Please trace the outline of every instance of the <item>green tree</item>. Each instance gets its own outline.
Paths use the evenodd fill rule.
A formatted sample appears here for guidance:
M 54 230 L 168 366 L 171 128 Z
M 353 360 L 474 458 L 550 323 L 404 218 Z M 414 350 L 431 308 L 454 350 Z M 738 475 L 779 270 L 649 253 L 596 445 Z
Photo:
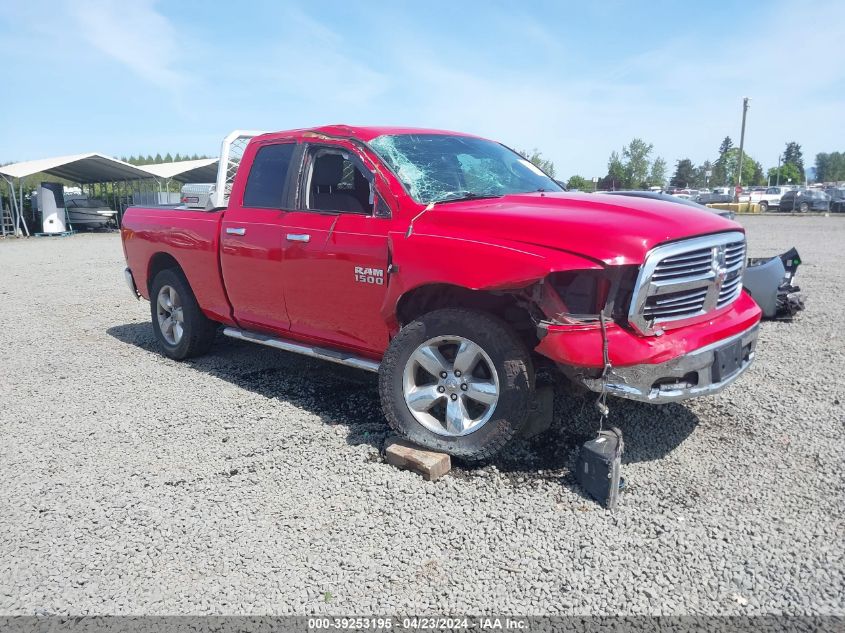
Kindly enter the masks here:
M 598 181 L 598 189 L 607 190 L 629 189 L 634 188 L 641 189 L 651 185 L 664 185 L 666 178 L 666 162 L 658 156 L 653 162 L 650 157 L 654 146 L 636 137 L 627 146 L 623 147 L 621 155 L 616 151 L 612 152 L 608 161 L 608 174 Z
M 789 163 L 791 164 L 781 164 L 778 177 L 778 168 L 774 167 L 768 170 L 768 181 L 774 185 L 778 183 L 782 184 L 796 184 L 804 182 L 800 172 L 796 165 Z
M 739 152 L 738 148 L 732 148 L 724 154 L 724 165 L 726 172 L 726 185 L 736 185 L 738 173 Z M 746 154 L 743 154 L 742 169 L 742 181 L 743 185 L 747 185 L 754 184 L 755 172 L 759 165 L 754 159 Z M 760 174 L 762 177 L 762 167 L 760 167 Z
M 629 187 L 625 166 L 616 151 L 612 152 L 608 162 L 608 173 L 606 177 L 602 179 L 600 188 L 613 190 L 620 189 L 624 189 Z
M 168 152 L 165 156 L 163 160 L 164 162 L 168 163 L 173 162 L 173 158 L 171 154 Z
M 661 157 L 657 157 L 651 165 L 650 173 L 648 179 L 648 186 L 659 186 L 662 188 L 666 182 L 666 161 Z
M 696 170 L 691 160 L 687 158 L 677 161 L 676 169 L 670 180 L 670 186 L 673 187 L 686 188 L 692 186 L 696 178 Z
M 641 139 L 635 137 L 627 146 L 623 148 L 622 155 L 625 161 L 624 164 L 628 187 L 643 188 L 647 186 L 650 164 L 649 157 L 653 148 L 652 144 L 647 143 Z
M 832 152 L 830 153 L 820 153 L 816 155 L 815 162 L 815 180 L 818 182 L 836 182 L 845 180 L 845 152 Z
M 163 162 L 163 159 L 160 153 L 157 153 L 154 159 L 154 163 L 157 164 L 159 164 Z
M 708 159 L 698 167 L 695 170 L 692 186 L 699 188 L 709 187 L 711 181 L 713 176 L 713 165 Z M 710 172 L 710 177 L 708 178 L 707 173 Z
M 541 152 L 539 152 L 537 148 L 535 148 L 529 152 L 524 150 L 520 150 L 519 153 L 521 155 L 553 179 L 555 176 L 555 168 L 554 164 L 551 160 L 543 158 Z
M 566 183 L 566 187 L 568 190 L 591 191 L 593 190 L 593 183 L 585 178 L 581 176 L 577 175 L 573 175 Z
M 711 182 L 717 185 L 728 185 L 728 171 L 726 163 L 728 154 L 733 148 L 733 143 L 730 137 L 726 136 L 720 145 L 719 150 L 719 156 L 715 162 L 713 169 L 713 176 Z
M 765 176 L 762 165 L 758 161 L 754 161 L 754 170 L 751 182 L 746 183 L 752 185 L 763 185 L 767 184 Z
M 801 147 L 798 143 L 793 141 L 786 144 L 786 146 L 783 157 L 783 163 L 795 165 L 798 169 L 800 174 L 800 181 L 803 182 L 805 177 L 803 157 Z

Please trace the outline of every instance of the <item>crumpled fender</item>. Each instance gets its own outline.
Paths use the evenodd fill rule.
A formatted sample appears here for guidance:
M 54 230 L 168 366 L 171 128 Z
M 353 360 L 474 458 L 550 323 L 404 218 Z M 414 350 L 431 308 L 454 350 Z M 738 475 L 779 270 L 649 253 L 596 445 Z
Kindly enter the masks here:
M 782 260 L 778 257 L 773 257 L 766 261 L 746 268 L 743 279 L 743 285 L 762 309 L 764 317 L 774 318 L 777 313 L 779 287 L 784 278 L 785 270 Z
M 778 256 L 767 258 L 750 258 L 744 273 L 743 285 L 762 309 L 764 318 L 771 319 L 790 319 L 799 311 L 804 309 L 804 299 L 798 286 L 792 285 L 801 261 L 798 251 L 794 247 Z
M 552 272 L 572 270 L 603 269 L 602 264 L 587 257 L 539 246 L 529 246 L 522 244 L 497 244 L 473 240 L 465 237 L 419 234 L 392 233 L 389 237 L 390 263 L 388 289 L 381 313 L 391 328 L 398 328 L 396 309 L 401 297 L 415 288 L 435 284 L 447 284 L 474 290 L 499 290 L 524 288 L 544 278 Z

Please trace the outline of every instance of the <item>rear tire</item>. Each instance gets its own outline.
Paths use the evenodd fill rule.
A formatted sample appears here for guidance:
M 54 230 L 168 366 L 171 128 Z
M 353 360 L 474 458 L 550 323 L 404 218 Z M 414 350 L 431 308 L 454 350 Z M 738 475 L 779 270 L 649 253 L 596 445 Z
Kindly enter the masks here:
M 808 203 L 804 202 L 802 202 L 799 207 L 799 211 L 802 213 L 805 213 L 809 211 L 810 207 Z
M 769 206 L 767 202 L 763 201 L 762 200 L 759 204 L 760 212 L 765 214 L 768 210 Z
M 380 365 L 379 388 L 382 406 L 389 425 L 397 434 L 423 447 L 448 453 L 467 462 L 482 462 L 490 459 L 521 431 L 527 422 L 534 393 L 534 371 L 529 352 L 523 343 L 505 323 L 487 313 L 466 309 L 447 308 L 430 312 L 407 324 L 392 341 Z
M 189 285 L 182 272 L 176 269 L 164 269 L 156 275 L 151 286 L 150 300 L 152 327 L 163 354 L 175 360 L 181 360 L 205 354 L 210 348 L 216 336 L 217 324 L 209 319 L 203 314 Z

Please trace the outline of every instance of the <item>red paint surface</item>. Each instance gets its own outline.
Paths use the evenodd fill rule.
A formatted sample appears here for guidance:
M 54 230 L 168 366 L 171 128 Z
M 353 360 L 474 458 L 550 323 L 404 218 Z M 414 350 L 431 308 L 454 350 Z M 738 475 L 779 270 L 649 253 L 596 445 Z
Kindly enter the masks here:
M 472 289 L 514 289 L 527 286 L 556 271 L 642 263 L 648 250 L 663 242 L 742 228 L 714 214 L 657 200 L 564 193 L 536 193 L 437 205 L 428 211 L 411 199 L 389 170 L 362 143 L 382 134 L 407 132 L 436 133 L 432 129 L 328 127 L 264 135 L 251 140 L 233 187 L 228 210 L 215 212 L 133 207 L 125 213 L 122 232 L 127 261 L 142 294 L 146 297 L 150 262 L 157 253 L 169 253 L 184 271 L 202 309 L 210 318 L 225 323 L 354 351 L 378 359 L 398 327 L 394 310 L 405 292 L 439 282 Z M 375 173 L 376 190 L 392 210 L 391 218 L 319 213 L 311 211 L 243 208 L 240 204 L 248 171 L 258 145 L 281 141 L 338 145 L 355 154 Z M 611 358 L 617 366 L 661 362 L 742 331 L 760 319 L 760 310 L 745 293 L 732 306 L 701 321 L 673 329 L 661 337 L 641 337 L 613 324 L 609 329 Z M 601 367 L 601 350 L 596 329 L 554 325 L 536 350 L 560 363 Z M 355 266 L 385 270 L 383 285 L 355 282 Z M 286 241 L 287 233 L 309 233 L 310 243 Z M 245 236 L 226 235 L 229 228 L 247 228 Z M 389 258 L 399 271 L 388 275 Z
M 640 336 L 615 324 L 610 324 L 607 329 L 609 357 L 612 365 L 619 367 L 643 364 L 658 364 L 740 333 L 750 328 L 760 320 L 761 310 L 751 297 L 743 291 L 739 299 L 719 312 L 712 313 L 708 319 L 679 329 L 669 330 L 662 336 Z M 550 326 L 546 335 L 537 348 L 538 352 L 562 364 L 585 367 L 599 368 L 603 366 L 601 335 L 599 326 Z

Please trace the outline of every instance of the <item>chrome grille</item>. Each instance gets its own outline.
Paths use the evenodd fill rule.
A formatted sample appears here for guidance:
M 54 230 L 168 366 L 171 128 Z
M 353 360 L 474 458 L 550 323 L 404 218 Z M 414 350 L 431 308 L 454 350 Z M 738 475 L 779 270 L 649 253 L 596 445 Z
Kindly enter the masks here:
M 682 241 L 657 247 L 650 252 L 640 272 L 630 309 L 629 320 L 634 327 L 646 334 L 651 334 L 658 330 L 660 324 L 678 320 L 703 316 L 714 310 L 725 307 L 737 299 L 741 293 L 746 249 L 744 234 L 737 232 L 731 232 Z

